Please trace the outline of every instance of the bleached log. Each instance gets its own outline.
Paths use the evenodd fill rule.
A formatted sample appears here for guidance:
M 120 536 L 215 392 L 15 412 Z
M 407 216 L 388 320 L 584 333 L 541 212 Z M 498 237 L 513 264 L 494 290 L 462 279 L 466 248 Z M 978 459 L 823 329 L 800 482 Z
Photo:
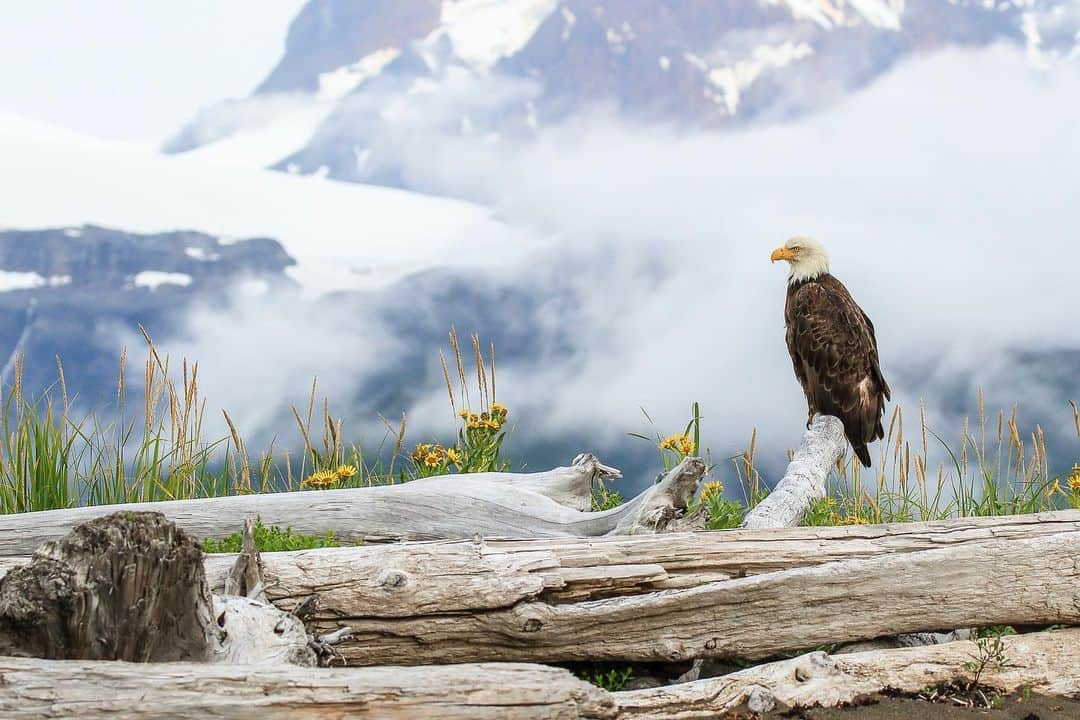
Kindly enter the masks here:
M 546 720 L 551 718 L 600 720 L 615 717 L 616 709 L 609 693 L 572 676 L 567 670 L 537 665 L 499 664 L 412 668 L 319 669 L 284 666 L 274 668 L 178 663 L 145 665 L 119 662 L 55 661 L 0 657 L 0 717 L 10 720 L 26 720 L 52 717 L 73 720 L 134 720 L 164 718 L 198 720 L 215 717 L 255 720 L 294 720 L 298 718 L 390 718 L 424 720 Z
M 660 482 L 620 507 L 602 512 L 582 512 L 559 501 L 582 505 L 581 494 L 597 478 L 613 478 L 616 471 L 583 454 L 571 467 L 533 474 L 486 473 L 437 477 L 395 485 L 353 489 L 251 495 L 79 508 L 0 516 L 0 556 L 27 555 L 41 543 L 61 537 L 75 525 L 112 512 L 160 512 L 182 529 L 200 538 L 219 538 L 241 530 L 245 520 L 260 516 L 265 524 L 292 527 L 296 532 L 320 534 L 332 532 L 344 542 L 372 542 L 389 540 L 488 537 L 546 537 L 599 536 L 611 533 L 637 534 L 665 529 L 670 519 L 685 507 L 705 467 L 699 459 L 686 459 Z
M 762 665 L 720 677 L 664 687 L 613 693 L 620 709 L 619 720 L 684 720 L 712 718 L 743 705 L 757 713 L 783 707 L 834 706 L 889 689 L 913 693 L 954 679 L 972 679 L 964 664 L 980 655 L 976 642 L 962 641 L 945 644 L 838 655 L 814 652 L 789 660 Z M 1042 694 L 1075 696 L 1080 690 L 1080 628 L 1005 637 L 1005 666 L 988 665 L 979 682 L 1007 693 L 1025 687 Z
M 694 587 L 568 603 L 527 598 L 508 606 L 472 611 L 438 611 L 421 616 L 379 617 L 370 608 L 343 615 L 318 614 L 313 623 L 318 633 L 345 624 L 354 631 L 354 640 L 338 648 L 354 664 L 456 662 L 496 659 L 549 662 L 573 660 L 677 661 L 702 657 L 738 656 L 755 659 L 816 645 L 930 630 L 998 624 L 1080 623 L 1080 532 L 1032 539 L 985 541 L 951 548 L 839 562 L 698 585 Z M 421 584 L 394 582 L 383 586 L 387 600 L 380 607 L 394 604 L 395 598 L 430 589 Z M 639 587 L 642 579 L 662 577 L 657 567 L 640 566 L 626 569 Z
M 452 662 L 487 660 L 674 660 L 731 655 L 762 657 L 814 645 L 973 625 L 1072 622 L 1080 618 L 1080 572 L 1072 558 L 1080 549 L 1080 511 L 1005 518 L 985 518 L 905 525 L 817 528 L 558 540 L 415 543 L 263 554 L 263 570 L 269 598 L 285 611 L 316 595 L 320 605 L 309 625 L 317 635 L 349 627 L 355 635 L 338 649 L 354 664 Z M 211 585 L 223 582 L 228 560 L 211 560 Z
M 815 415 L 784 475 L 770 494 L 746 515 L 742 524 L 743 528 L 761 528 L 792 527 L 800 525 L 804 514 L 814 501 L 824 497 L 826 493 L 826 480 L 847 446 L 843 425 L 837 417 L 820 415 Z

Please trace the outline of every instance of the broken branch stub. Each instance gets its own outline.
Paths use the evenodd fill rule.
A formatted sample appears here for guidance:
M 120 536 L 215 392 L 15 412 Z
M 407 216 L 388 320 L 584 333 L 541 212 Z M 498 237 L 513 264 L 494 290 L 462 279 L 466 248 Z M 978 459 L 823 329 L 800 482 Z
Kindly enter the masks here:
M 847 444 L 842 422 L 836 417 L 818 414 L 813 419 L 783 476 L 771 493 L 749 512 L 744 519 L 741 528 L 769 528 L 794 527 L 801 524 L 805 511 L 817 500 L 825 496 L 827 477 L 843 454 Z

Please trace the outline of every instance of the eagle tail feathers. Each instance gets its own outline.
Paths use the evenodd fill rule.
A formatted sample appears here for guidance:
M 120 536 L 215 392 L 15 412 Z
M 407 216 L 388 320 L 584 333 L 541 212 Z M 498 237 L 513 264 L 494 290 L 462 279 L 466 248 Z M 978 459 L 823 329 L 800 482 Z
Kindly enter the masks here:
M 867 468 L 871 467 L 871 458 L 867 446 L 864 444 L 861 444 L 852 446 L 855 453 L 862 465 Z

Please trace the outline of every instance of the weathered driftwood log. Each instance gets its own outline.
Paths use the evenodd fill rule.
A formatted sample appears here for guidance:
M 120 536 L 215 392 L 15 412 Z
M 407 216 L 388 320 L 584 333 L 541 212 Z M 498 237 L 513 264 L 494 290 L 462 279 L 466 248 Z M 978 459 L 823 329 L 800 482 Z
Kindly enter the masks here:
M 834 706 L 890 688 L 910 693 L 960 678 L 972 679 L 964 664 L 980 656 L 976 642 L 962 641 L 938 645 L 837 655 L 814 652 L 789 660 L 766 664 L 716 678 L 651 689 L 613 693 L 619 707 L 619 720 L 682 720 L 714 718 L 725 711 L 744 706 L 757 713 L 779 707 Z M 1080 690 L 1080 628 L 1005 637 L 1005 664 L 999 667 L 991 662 L 980 676 L 979 682 L 1007 693 L 1025 686 L 1038 693 L 1075 696 Z
M 537 665 L 499 664 L 412 668 L 319 669 L 285 666 L 274 668 L 183 663 L 149 665 L 85 661 L 52 661 L 0 657 L 0 717 L 11 720 L 51 717 L 81 720 L 172 718 L 176 720 L 204 720 L 211 717 L 265 720 L 295 720 L 299 718 L 382 718 L 460 720 L 496 720 L 599 719 L 614 718 L 617 711 L 609 693 L 572 676 L 567 670 Z
M 826 480 L 847 446 L 843 425 L 837 417 L 816 414 L 787 468 L 783 477 L 769 495 L 747 514 L 742 524 L 744 528 L 762 528 L 793 527 L 801 524 L 804 513 L 814 501 L 826 495 Z
M 156 513 L 120 513 L 98 518 L 76 527 L 60 541 L 43 545 L 26 564 L 11 569 L 0 581 L 0 655 L 45 658 L 125 660 L 147 662 L 182 661 L 315 663 L 302 621 L 267 603 L 240 596 L 211 596 L 206 581 L 202 551 L 197 541 Z M 261 586 L 259 570 L 235 563 Z
M 700 459 L 688 458 L 659 482 L 618 508 L 602 512 L 580 512 L 595 478 L 612 478 L 618 473 L 589 455 L 581 455 L 571 467 L 530 474 L 487 473 L 430 478 L 397 485 L 353 489 L 284 493 L 79 508 L 0 516 L 0 556 L 27 555 L 43 542 L 60 538 L 76 525 L 112 512 L 159 511 L 179 527 L 199 538 L 221 537 L 241 530 L 245 520 L 260 516 L 267 525 L 291 526 L 297 532 L 323 534 L 330 530 L 346 542 L 410 539 L 468 538 L 480 535 L 491 537 L 545 537 L 594 536 L 662 531 L 684 509 L 706 467 Z
M 1073 559 L 1080 550 L 1080 511 L 1005 518 L 987 518 L 904 525 L 694 533 L 627 538 L 415 543 L 264 554 L 262 566 L 268 598 L 287 611 L 317 595 L 319 608 L 308 622 L 317 635 L 348 626 L 355 635 L 338 648 L 353 664 L 459 662 L 496 659 L 551 661 L 595 659 L 671 660 L 732 655 L 761 657 L 814 645 L 971 625 L 1073 622 L 1080 620 L 1080 570 Z M 223 583 L 229 560 L 213 560 L 209 572 L 212 584 Z

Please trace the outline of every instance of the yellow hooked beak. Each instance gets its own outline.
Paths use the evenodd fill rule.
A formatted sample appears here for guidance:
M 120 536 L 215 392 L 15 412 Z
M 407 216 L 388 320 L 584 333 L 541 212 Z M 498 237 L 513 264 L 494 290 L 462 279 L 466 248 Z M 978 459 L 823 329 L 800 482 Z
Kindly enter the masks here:
M 796 254 L 794 250 L 784 247 L 780 247 L 773 251 L 770 258 L 773 263 L 779 260 L 786 260 L 790 261 L 795 259 Z

